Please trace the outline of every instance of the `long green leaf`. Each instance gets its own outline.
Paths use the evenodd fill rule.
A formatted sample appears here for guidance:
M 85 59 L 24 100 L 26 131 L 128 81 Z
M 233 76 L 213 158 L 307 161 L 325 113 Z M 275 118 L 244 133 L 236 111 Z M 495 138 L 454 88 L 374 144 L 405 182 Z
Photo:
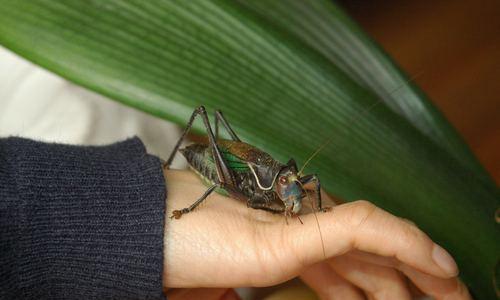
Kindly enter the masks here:
M 221 108 L 241 137 L 284 161 L 292 156 L 301 163 L 326 139 L 333 137 L 333 141 L 311 163 L 307 170 L 318 172 L 327 191 L 348 200 L 365 198 L 396 214 L 413 220 L 456 257 L 464 279 L 478 299 L 493 299 L 496 293 L 491 280 L 500 253 L 499 230 L 493 215 L 499 204 L 498 190 L 450 128 L 415 87 L 408 87 L 401 98 L 390 91 L 406 80 L 372 44 L 355 42 L 368 40 L 333 4 L 320 2 L 325 12 L 304 14 L 302 23 L 308 34 L 302 34 L 291 24 L 296 16 L 289 10 L 290 20 L 274 21 L 276 17 L 286 15 L 287 10 L 279 7 L 274 14 L 253 2 L 238 3 L 230 0 L 208 1 L 22 1 L 0 0 L 0 43 L 50 70 L 77 83 L 127 104 L 183 125 L 194 108 L 202 103 L 210 109 Z M 332 37 L 332 43 L 320 43 L 325 35 Z M 342 47 L 335 47 L 334 37 L 343 41 Z M 334 34 L 338 29 L 346 38 Z M 327 25 L 313 30 L 319 23 Z M 384 103 L 373 106 L 380 98 Z
M 492 180 L 454 129 L 428 100 L 425 95 L 412 82 L 413 78 L 407 78 L 392 61 L 369 37 L 362 33 L 361 29 L 338 7 L 331 4 L 329 0 L 305 1 L 250 1 L 238 0 L 244 7 L 263 17 L 269 23 L 286 31 L 317 51 L 348 74 L 352 78 L 363 86 L 367 87 L 371 90 L 395 112 L 406 117 L 420 131 L 431 138 L 436 144 L 441 146 L 477 175 L 486 181 Z

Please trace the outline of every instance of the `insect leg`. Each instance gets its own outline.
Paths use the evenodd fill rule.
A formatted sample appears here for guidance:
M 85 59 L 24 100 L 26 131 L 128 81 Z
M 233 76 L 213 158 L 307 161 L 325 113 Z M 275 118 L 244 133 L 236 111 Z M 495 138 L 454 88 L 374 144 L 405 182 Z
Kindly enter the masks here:
M 232 175 L 224 160 L 216 143 L 216 140 L 212 131 L 208 117 L 204 106 L 200 106 L 195 109 L 188 122 L 185 129 L 177 143 L 174 148 L 168 159 L 164 164 L 165 168 L 169 168 L 183 140 L 191 128 L 195 118 L 198 114 L 201 116 L 206 129 L 209 140 L 209 144 L 212 150 L 216 167 L 217 174 L 218 180 L 222 187 L 227 184 L 234 186 L 234 180 Z
M 235 185 L 235 181 L 232 173 L 226 164 L 225 160 L 224 160 L 217 144 L 205 109 L 203 106 L 199 106 L 192 114 L 184 131 L 169 158 L 164 165 L 168 168 L 170 165 L 182 142 L 193 123 L 196 116 L 200 115 L 204 123 L 213 157 L 215 163 L 218 182 L 207 190 L 202 197 L 201 197 L 190 206 L 181 210 L 177 210 L 173 212 L 173 216 L 177 219 L 181 217 L 182 215 L 191 211 L 200 203 L 217 187 L 224 188 L 231 191 L 236 190 Z
M 321 186 L 320 181 L 316 174 L 312 174 L 310 175 L 306 175 L 300 178 L 299 181 L 303 184 L 301 185 L 305 185 L 311 182 L 315 182 L 315 190 L 317 203 L 317 207 L 318 211 L 326 211 L 330 209 L 328 208 L 322 208 L 322 204 L 321 195 L 320 190 L 321 192 Z
M 170 166 L 182 142 L 187 134 L 191 128 L 195 118 L 200 112 L 200 107 L 196 109 L 195 109 L 192 114 L 181 136 L 175 146 L 168 159 L 164 164 L 164 166 L 168 169 Z
M 175 210 L 172 212 L 172 216 L 169 218 L 172 218 L 179 219 L 182 215 L 190 212 L 193 210 L 211 194 L 219 185 L 220 184 L 214 184 L 206 190 L 204 194 L 192 204 L 188 207 L 184 208 L 180 210 Z
M 234 131 L 232 129 L 220 110 L 216 110 L 215 113 L 215 136 L 217 140 L 218 138 L 218 125 L 219 121 L 221 122 L 228 132 L 233 140 L 236 141 L 240 142 L 241 141 Z
M 210 124 L 205 108 L 201 105 L 198 109 L 206 128 L 209 141 L 209 145 L 211 148 L 216 168 L 219 184 L 223 189 L 227 186 L 232 190 L 235 186 L 235 181 L 232 173 L 224 160 L 217 144 L 216 139 L 212 130 Z
M 248 200 L 247 202 L 247 206 L 255 209 L 264 210 L 270 212 L 274 214 L 282 214 L 284 213 L 286 223 L 288 226 L 288 218 L 291 218 L 292 216 L 296 216 L 301 224 L 304 224 L 298 215 L 292 215 L 292 213 L 288 211 L 287 211 L 283 208 L 277 208 L 269 207 L 269 204 L 265 203 L 266 202 L 252 200 Z
M 273 213 L 283 213 L 285 209 L 281 208 L 275 208 L 269 207 L 269 206 L 266 202 L 248 200 L 247 202 L 247 206 L 256 209 L 265 210 L 270 212 Z

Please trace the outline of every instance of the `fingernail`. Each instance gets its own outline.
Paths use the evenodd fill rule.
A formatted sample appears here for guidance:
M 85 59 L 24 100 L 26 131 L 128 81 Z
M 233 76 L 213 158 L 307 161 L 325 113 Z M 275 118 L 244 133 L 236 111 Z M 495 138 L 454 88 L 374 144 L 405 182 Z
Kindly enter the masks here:
M 436 264 L 447 274 L 451 276 L 455 276 L 458 275 L 458 268 L 456 263 L 452 256 L 443 248 L 440 246 L 436 244 L 435 243 L 432 252 L 432 257 Z

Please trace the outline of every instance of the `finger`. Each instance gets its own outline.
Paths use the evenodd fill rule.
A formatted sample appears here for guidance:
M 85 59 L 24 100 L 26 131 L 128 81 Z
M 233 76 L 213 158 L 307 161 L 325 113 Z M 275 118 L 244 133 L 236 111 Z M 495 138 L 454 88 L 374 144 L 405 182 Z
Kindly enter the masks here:
M 384 267 L 363 262 L 343 255 L 329 260 L 329 263 L 333 270 L 346 279 L 361 289 L 372 299 L 380 300 L 393 299 L 410 300 L 411 298 L 407 285 L 403 277 L 399 272 L 392 268 Z
M 472 299 L 466 287 L 457 277 L 445 279 L 422 273 L 407 266 L 402 266 L 401 268 L 403 272 L 421 291 L 437 300 L 470 300 Z
M 310 287 L 314 290 L 320 299 L 324 299 L 335 300 L 340 299 L 359 300 L 363 300 L 364 298 L 363 294 L 354 286 L 346 280 L 334 272 L 333 269 L 324 262 L 313 265 L 310 267 L 300 275 L 300 278 Z
M 353 251 L 346 254 L 347 256 L 357 260 L 382 266 L 397 268 L 404 273 L 411 281 L 410 283 L 415 290 L 420 289 L 419 293 L 423 293 L 437 297 L 437 295 L 446 295 L 446 293 L 461 293 L 470 297 L 466 288 L 457 278 L 445 279 L 438 278 L 434 276 L 424 274 L 406 265 L 399 262 L 393 258 L 383 257 L 359 251 Z M 423 287 L 425 291 L 419 288 Z M 414 290 L 411 294 L 415 294 Z M 453 300 L 453 297 L 448 298 Z M 470 299 L 466 297 L 465 299 Z
M 395 258 L 393 257 L 385 257 L 378 255 L 358 250 L 353 250 L 343 255 L 365 262 L 381 266 L 395 268 L 399 268 L 403 263 Z
M 463 283 L 457 278 L 444 279 L 422 273 L 404 264 L 402 264 L 393 258 L 382 257 L 368 253 L 357 251 L 352 251 L 345 255 L 347 256 L 360 261 L 389 267 L 397 268 L 403 272 L 412 282 L 416 286 L 424 293 L 432 296 L 438 299 L 471 299 L 467 289 Z
M 195 300 L 199 299 L 214 300 L 240 300 L 239 296 L 235 293 L 233 289 L 217 288 L 187 288 L 185 289 L 172 289 L 167 293 L 168 299 L 175 300 Z
M 392 257 L 384 257 L 361 251 L 357 250 L 353 250 L 348 253 L 343 255 L 352 259 L 359 260 L 359 261 L 384 267 L 387 267 L 400 270 L 405 264 Z M 422 291 L 418 289 L 412 281 L 407 281 L 409 289 L 411 295 L 418 298 L 424 295 Z
M 320 229 L 327 257 L 337 256 L 354 249 L 360 250 L 387 257 L 394 257 L 400 261 L 422 272 L 444 278 L 454 277 L 459 273 L 455 262 L 448 252 L 434 242 L 424 233 L 415 226 L 396 217 L 366 201 L 357 201 L 335 207 L 330 212 L 317 214 Z M 306 226 L 291 225 L 284 230 L 293 252 L 303 265 L 309 265 L 324 259 L 318 230 L 314 216 L 308 215 L 302 218 Z M 306 246 L 309 251 L 304 251 Z M 319 246 L 310 247 L 315 244 Z

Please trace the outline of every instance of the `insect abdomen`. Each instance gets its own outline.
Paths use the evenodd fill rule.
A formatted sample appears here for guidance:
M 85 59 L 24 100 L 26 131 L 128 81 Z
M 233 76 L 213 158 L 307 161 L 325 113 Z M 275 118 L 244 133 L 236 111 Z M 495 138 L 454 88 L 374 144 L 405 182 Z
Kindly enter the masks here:
M 195 170 L 197 174 L 205 180 L 210 184 L 214 184 L 218 181 L 216 169 L 215 165 L 211 157 L 211 153 L 207 146 L 202 144 L 192 144 L 183 149 L 178 150 L 183 154 L 191 168 Z

